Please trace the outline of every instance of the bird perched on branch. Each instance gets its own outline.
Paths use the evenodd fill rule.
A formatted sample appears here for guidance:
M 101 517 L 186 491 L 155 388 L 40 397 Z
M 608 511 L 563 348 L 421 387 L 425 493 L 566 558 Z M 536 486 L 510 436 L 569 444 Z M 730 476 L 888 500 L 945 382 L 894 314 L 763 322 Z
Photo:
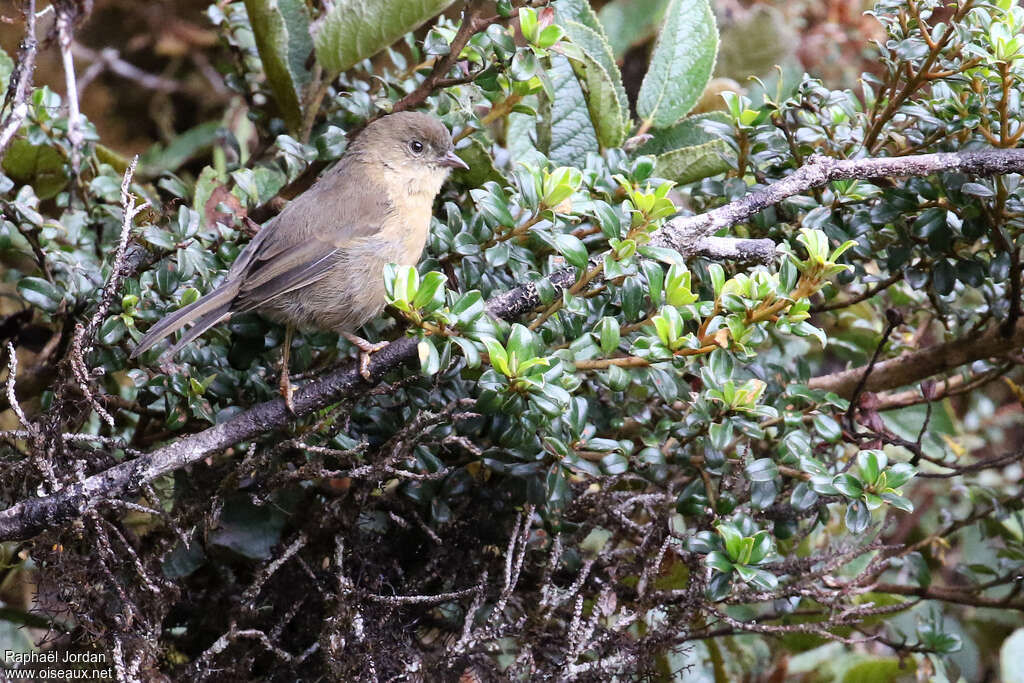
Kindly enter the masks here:
M 287 365 L 295 327 L 337 331 L 360 349 L 362 376 L 369 378 L 369 355 L 386 344 L 372 344 L 352 333 L 379 313 L 385 305 L 383 270 L 385 264 L 414 265 L 421 255 L 429 230 L 433 201 L 452 168 L 469 168 L 455 153 L 450 133 L 440 121 L 425 113 L 401 112 L 374 120 L 354 139 L 338 163 L 305 192 L 290 202 L 280 214 L 268 222 L 242 251 L 221 284 L 199 300 L 163 318 L 149 329 L 132 354 L 134 358 L 187 324 L 193 324 L 166 354 L 171 355 L 235 312 L 257 311 L 286 326 L 280 388 L 288 407 L 292 410 L 292 392 Z

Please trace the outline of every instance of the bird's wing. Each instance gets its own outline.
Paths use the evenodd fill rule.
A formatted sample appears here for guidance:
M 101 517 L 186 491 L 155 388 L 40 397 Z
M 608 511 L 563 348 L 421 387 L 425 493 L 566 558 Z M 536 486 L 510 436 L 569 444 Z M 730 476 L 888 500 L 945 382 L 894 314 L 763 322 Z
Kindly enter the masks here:
M 232 310 L 239 312 L 253 310 L 278 296 L 313 283 L 325 276 L 335 264 L 342 250 L 330 246 L 319 240 L 312 240 L 275 253 L 270 260 L 259 259 L 254 262 L 242 280 L 238 293 L 232 305 Z
M 232 269 L 240 284 L 238 296 L 232 306 L 233 311 L 245 311 L 255 309 L 273 298 L 315 282 L 325 276 L 348 248 L 371 237 L 379 231 L 393 209 L 387 194 L 373 184 L 353 164 L 345 164 L 325 175 L 305 193 L 288 205 L 284 211 L 262 229 L 239 257 Z

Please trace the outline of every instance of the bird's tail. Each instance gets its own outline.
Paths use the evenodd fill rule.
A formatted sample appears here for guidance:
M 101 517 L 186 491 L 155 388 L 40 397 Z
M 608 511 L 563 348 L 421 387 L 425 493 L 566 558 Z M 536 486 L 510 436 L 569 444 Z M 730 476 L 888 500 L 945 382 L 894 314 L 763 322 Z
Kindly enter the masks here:
M 193 327 L 164 355 L 171 356 L 227 316 L 230 311 L 230 306 L 238 292 L 238 282 L 225 282 L 219 287 L 195 302 L 163 318 L 149 329 L 131 354 L 131 358 L 135 358 L 165 338 L 192 321 Z

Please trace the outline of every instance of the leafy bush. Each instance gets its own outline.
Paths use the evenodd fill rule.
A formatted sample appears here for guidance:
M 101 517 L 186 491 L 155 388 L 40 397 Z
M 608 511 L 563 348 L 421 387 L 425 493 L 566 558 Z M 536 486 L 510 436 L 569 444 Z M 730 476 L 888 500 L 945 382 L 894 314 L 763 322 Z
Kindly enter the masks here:
M 299 0 L 212 4 L 207 13 L 222 39 L 224 79 L 237 98 L 231 112 L 144 156 L 138 167 L 101 144 L 93 126 L 46 86 L 32 90 L 3 161 L 2 273 L 22 307 L 4 320 L 13 429 L 5 434 L 0 532 L 10 565 L 39 574 L 41 622 L 61 635 L 60 647 L 102 647 L 123 678 L 272 680 L 472 677 L 605 680 L 612 675 L 669 678 L 689 665 L 725 681 L 755 670 L 835 679 L 982 676 L 996 658 L 975 659 L 1015 628 L 1024 551 L 1020 492 L 1021 238 L 1024 228 L 1020 113 L 1024 11 L 1016 2 L 879 2 L 873 14 L 885 29 L 878 75 L 864 74 L 861 92 L 831 90 L 808 75 L 791 91 L 724 95 L 720 111 L 690 114 L 713 74 L 719 33 L 708 0 L 654 2 L 663 13 L 635 103 L 628 97 L 615 56 L 648 29 L 606 26 L 585 0 L 497 1 L 495 16 L 473 2 L 454 20 L 446 2 L 338 2 L 322 12 Z M 327 331 L 297 337 L 291 370 L 308 379 L 292 419 L 275 396 L 282 329 L 254 314 L 237 315 L 161 365 L 156 350 L 128 359 L 145 328 L 215 286 L 261 221 L 339 155 L 363 122 L 390 111 L 416 107 L 435 113 L 453 130 L 458 153 L 472 167 L 445 185 L 422 262 L 384 272 L 390 315 L 370 323 L 365 334 L 393 343 L 375 356 L 373 387 L 357 377 L 352 346 Z M 24 78 L 27 47 L 0 74 Z M 1012 651 L 1002 659 L 1006 679 L 1021 675 Z M 627 3 L 615 0 L 599 16 L 618 16 Z M 72 26 L 67 2 L 53 10 Z

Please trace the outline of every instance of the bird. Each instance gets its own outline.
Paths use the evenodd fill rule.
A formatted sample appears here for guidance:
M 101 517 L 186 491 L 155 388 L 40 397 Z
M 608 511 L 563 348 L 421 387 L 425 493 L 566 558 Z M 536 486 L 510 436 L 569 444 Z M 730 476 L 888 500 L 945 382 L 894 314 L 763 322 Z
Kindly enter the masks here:
M 288 409 L 294 413 L 288 367 L 291 342 L 296 328 L 335 331 L 360 349 L 360 373 L 369 381 L 369 356 L 388 344 L 373 344 L 353 333 L 385 308 L 384 268 L 388 263 L 413 266 L 418 262 L 428 236 L 435 198 L 453 168 L 470 168 L 455 152 L 451 133 L 437 117 L 421 112 L 398 112 L 373 120 L 353 139 L 337 163 L 263 226 L 242 250 L 219 285 L 198 300 L 170 314 L 150 327 L 130 355 L 135 358 L 188 324 L 192 325 L 162 357 L 171 357 L 209 329 L 236 313 L 255 311 L 286 327 L 279 387 Z

